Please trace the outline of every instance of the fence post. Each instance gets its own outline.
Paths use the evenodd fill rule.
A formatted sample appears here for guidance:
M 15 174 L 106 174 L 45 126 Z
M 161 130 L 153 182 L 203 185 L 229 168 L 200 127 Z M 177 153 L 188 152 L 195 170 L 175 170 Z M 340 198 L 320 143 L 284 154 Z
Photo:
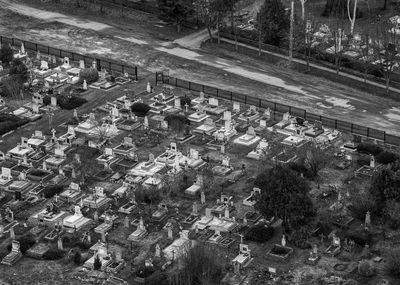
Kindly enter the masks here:
M 337 119 L 335 119 L 335 129 L 337 129 Z
M 111 66 L 111 62 L 109 60 L 109 67 L 110 73 L 112 71 Z
M 261 108 L 262 104 L 261 105 L 262 99 L 260 97 L 259 102 L 259 108 Z
M 353 129 L 354 127 L 353 123 L 351 123 L 351 133 L 353 133 Z
M 247 96 L 245 94 L 245 104 L 247 104 Z
M 189 90 L 191 90 L 191 81 L 188 81 L 189 85 Z
M 47 46 L 47 52 L 49 56 L 50 54 L 50 48 L 51 47 Z
M 202 83 L 202 91 L 204 94 L 204 85 Z
M 289 114 L 292 115 L 291 108 L 291 106 L 289 106 Z
M 62 51 L 63 50 L 59 49 L 59 57 L 62 58 Z
M 276 102 L 274 102 L 274 113 L 276 110 Z M 274 121 L 275 119 L 275 113 L 274 115 Z
M 220 89 L 216 88 L 217 89 L 217 93 L 216 96 L 219 97 L 219 90 Z
M 35 51 L 38 51 L 38 45 L 39 44 L 35 43 Z
M 384 130 L 383 135 L 383 140 L 385 144 L 386 142 L 386 133 Z
M 231 90 L 230 95 L 230 100 L 233 101 L 233 94 Z
M 305 121 L 307 117 L 307 112 L 308 111 L 304 110 L 304 117 Z
M 370 128 L 368 126 L 367 131 L 367 138 L 369 138 L 369 134 Z
M 138 80 L 138 70 L 136 65 L 135 67 L 135 76 L 137 82 Z

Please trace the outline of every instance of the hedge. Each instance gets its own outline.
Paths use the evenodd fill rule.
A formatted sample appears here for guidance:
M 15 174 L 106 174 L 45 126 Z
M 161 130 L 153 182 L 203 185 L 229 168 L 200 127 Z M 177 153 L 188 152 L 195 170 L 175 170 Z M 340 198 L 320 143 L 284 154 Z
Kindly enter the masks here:
M 21 126 L 29 122 L 29 120 L 27 119 L 22 119 L 12 114 L 0 113 L 0 135 L 2 135 L 6 133 L 16 129 Z
M 62 185 L 52 185 L 50 186 L 46 186 L 43 192 L 45 198 L 50 198 L 60 193 L 64 190 L 64 186 Z
M 267 227 L 264 225 L 255 225 L 246 233 L 245 238 L 246 240 L 263 243 L 267 241 L 273 237 L 274 233 L 274 229 L 271 227 Z
M 83 83 L 85 79 L 86 81 L 86 83 L 89 84 L 93 83 L 97 81 L 99 77 L 98 72 L 95 68 L 85 68 L 81 70 L 79 74 L 79 83 Z
M 378 163 L 387 164 L 392 163 L 399 159 L 399 156 L 395 153 L 394 153 L 387 151 L 383 151 L 376 156 L 376 160 Z
M 70 96 L 60 96 L 58 97 L 57 98 L 58 104 L 62 109 L 71 110 L 79 107 L 84 104 L 88 102 L 86 99 L 80 97 L 74 96 L 68 97 Z
M 376 156 L 377 155 L 383 151 L 383 149 L 379 146 L 375 144 L 371 143 L 362 143 L 358 145 L 357 150 L 358 152 L 363 153 L 364 153 Z

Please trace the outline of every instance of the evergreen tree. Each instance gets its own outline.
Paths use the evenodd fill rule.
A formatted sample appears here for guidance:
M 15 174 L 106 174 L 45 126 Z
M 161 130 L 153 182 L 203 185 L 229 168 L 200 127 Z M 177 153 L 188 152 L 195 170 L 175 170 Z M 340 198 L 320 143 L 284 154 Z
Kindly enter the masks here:
M 180 32 L 182 23 L 192 12 L 192 9 L 190 1 L 180 0 L 158 0 L 158 7 L 160 11 L 161 15 L 160 16 L 166 20 L 171 21 L 172 21 L 176 24 L 178 33 Z
M 256 177 L 255 185 L 261 189 L 261 194 L 257 200 L 256 207 L 265 217 L 270 217 L 274 216 L 281 219 L 283 221 L 283 225 L 288 229 L 296 229 L 300 226 L 306 224 L 308 218 L 314 215 L 313 204 L 308 194 L 310 188 L 306 180 L 287 166 L 276 165 L 276 166 L 263 172 Z
M 102 265 L 101 262 L 101 261 L 98 255 L 97 254 L 94 260 L 93 269 L 96 270 L 100 270 Z
M 2 64 L 8 66 L 9 64 L 13 59 L 13 52 L 10 46 L 5 44 L 4 43 L 0 50 L 0 61 L 2 61 Z
M 265 0 L 265 1 L 259 13 L 258 19 L 259 21 L 258 25 L 261 30 L 261 36 L 262 42 L 273 45 L 279 46 L 281 42 L 286 36 L 289 30 L 290 24 L 289 20 L 289 16 L 285 12 L 285 8 L 280 0 Z

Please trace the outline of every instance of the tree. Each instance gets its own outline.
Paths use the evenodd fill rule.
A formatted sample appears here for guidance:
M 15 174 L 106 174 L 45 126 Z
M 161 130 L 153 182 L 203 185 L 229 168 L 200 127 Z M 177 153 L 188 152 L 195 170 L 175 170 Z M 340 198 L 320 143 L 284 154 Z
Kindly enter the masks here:
M 357 13 L 357 4 L 358 0 L 354 0 L 352 15 L 351 14 L 351 0 L 347 0 L 347 7 L 348 17 L 350 21 L 351 25 L 350 30 L 350 34 L 353 35 L 355 22 L 356 21 Z
M 261 193 L 255 207 L 266 217 L 274 216 L 281 219 L 285 228 L 291 229 L 295 229 L 306 223 L 307 219 L 314 214 L 313 204 L 308 194 L 310 188 L 306 180 L 287 166 L 276 165 L 276 166 L 261 173 L 257 177 L 254 184 L 261 189 Z
M 158 6 L 161 13 L 161 17 L 162 17 L 169 21 L 173 21 L 176 25 L 177 29 L 177 32 L 180 33 L 181 29 L 182 22 L 193 12 L 192 7 L 189 1 L 181 0 L 158 0 Z
M 97 254 L 94 260 L 93 269 L 96 270 L 100 270 L 102 266 L 101 260 L 100 259 L 98 255 Z
M 386 92 L 389 92 L 390 83 L 393 72 L 398 68 L 398 60 L 397 56 L 398 50 L 398 39 L 397 29 L 398 25 L 389 21 L 384 21 L 379 24 L 376 24 L 376 34 L 374 37 L 373 46 L 374 53 L 378 59 L 378 63 L 382 70 L 385 79 L 386 87 Z
M 82 256 L 80 252 L 81 251 L 76 251 L 73 257 L 73 260 L 76 265 L 80 265 L 82 262 Z
M 216 253 L 215 249 L 204 245 L 197 245 L 189 250 L 181 259 L 182 263 L 182 269 L 173 271 L 169 277 L 171 285 L 191 284 L 192 285 L 209 285 L 218 284 L 222 277 L 222 260 Z
M 333 16 L 337 17 L 344 18 L 347 13 L 347 0 L 327 0 L 325 6 L 325 8 L 322 14 L 322 16 L 328 17 Z
M 29 74 L 27 66 L 19 59 L 14 59 L 12 62 L 12 63 L 11 67 L 9 71 L 9 75 L 14 76 L 14 79 L 18 80 L 22 83 L 24 83 L 28 80 L 29 76 Z
M 136 102 L 138 103 L 134 103 L 131 107 L 131 110 L 136 116 L 141 117 L 145 117 L 147 115 L 151 108 L 148 104 L 139 102 Z
M 289 20 L 285 12 L 285 8 L 282 3 L 278 0 L 266 0 L 260 10 L 260 15 L 258 18 L 260 22 L 259 24 L 262 32 L 262 42 L 278 46 L 281 42 L 283 38 L 287 35 L 290 25 Z
M 301 13 L 301 18 L 303 22 L 305 19 L 305 2 L 306 4 L 307 0 L 299 0 L 301 5 L 301 10 L 302 8 Z
M 0 52 L 0 60 L 3 64 L 8 66 L 13 59 L 13 52 L 11 47 L 9 46 L 11 45 L 5 45 L 5 44 L 1 47 Z
M 190 121 L 185 115 L 181 114 L 170 114 L 166 116 L 164 120 L 168 122 L 168 127 L 172 130 L 178 134 L 179 134 L 185 131 L 190 124 Z
M 226 6 L 227 11 L 228 11 L 231 23 L 231 25 L 232 33 L 234 34 L 235 44 L 235 50 L 239 49 L 238 48 L 237 41 L 237 31 L 235 21 L 234 14 L 237 8 L 237 3 L 240 1 L 238 0 L 225 0 L 224 2 Z

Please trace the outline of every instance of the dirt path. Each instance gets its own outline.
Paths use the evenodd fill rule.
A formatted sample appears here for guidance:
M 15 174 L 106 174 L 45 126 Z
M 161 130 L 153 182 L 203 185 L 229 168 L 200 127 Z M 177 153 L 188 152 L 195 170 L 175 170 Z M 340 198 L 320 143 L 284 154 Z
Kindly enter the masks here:
M 0 34 L 12 36 L 45 44 L 56 47 L 69 49 L 81 53 L 105 56 L 140 66 L 139 74 L 144 70 L 152 72 L 169 69 L 172 76 L 205 84 L 229 90 L 275 101 L 305 109 L 310 112 L 350 121 L 358 124 L 388 131 L 389 133 L 400 134 L 400 103 L 363 92 L 320 78 L 307 75 L 252 59 L 245 56 L 221 51 L 214 47 L 207 49 L 196 49 L 207 36 L 207 30 L 174 41 L 164 41 L 157 39 L 151 34 L 138 28 L 137 30 L 122 28 L 110 25 L 102 25 L 101 19 L 93 20 L 67 16 L 60 13 L 50 13 L 5 0 L 0 0 Z M 20 14 L 6 15 L 10 10 L 30 17 L 33 23 L 25 22 L 21 23 Z

